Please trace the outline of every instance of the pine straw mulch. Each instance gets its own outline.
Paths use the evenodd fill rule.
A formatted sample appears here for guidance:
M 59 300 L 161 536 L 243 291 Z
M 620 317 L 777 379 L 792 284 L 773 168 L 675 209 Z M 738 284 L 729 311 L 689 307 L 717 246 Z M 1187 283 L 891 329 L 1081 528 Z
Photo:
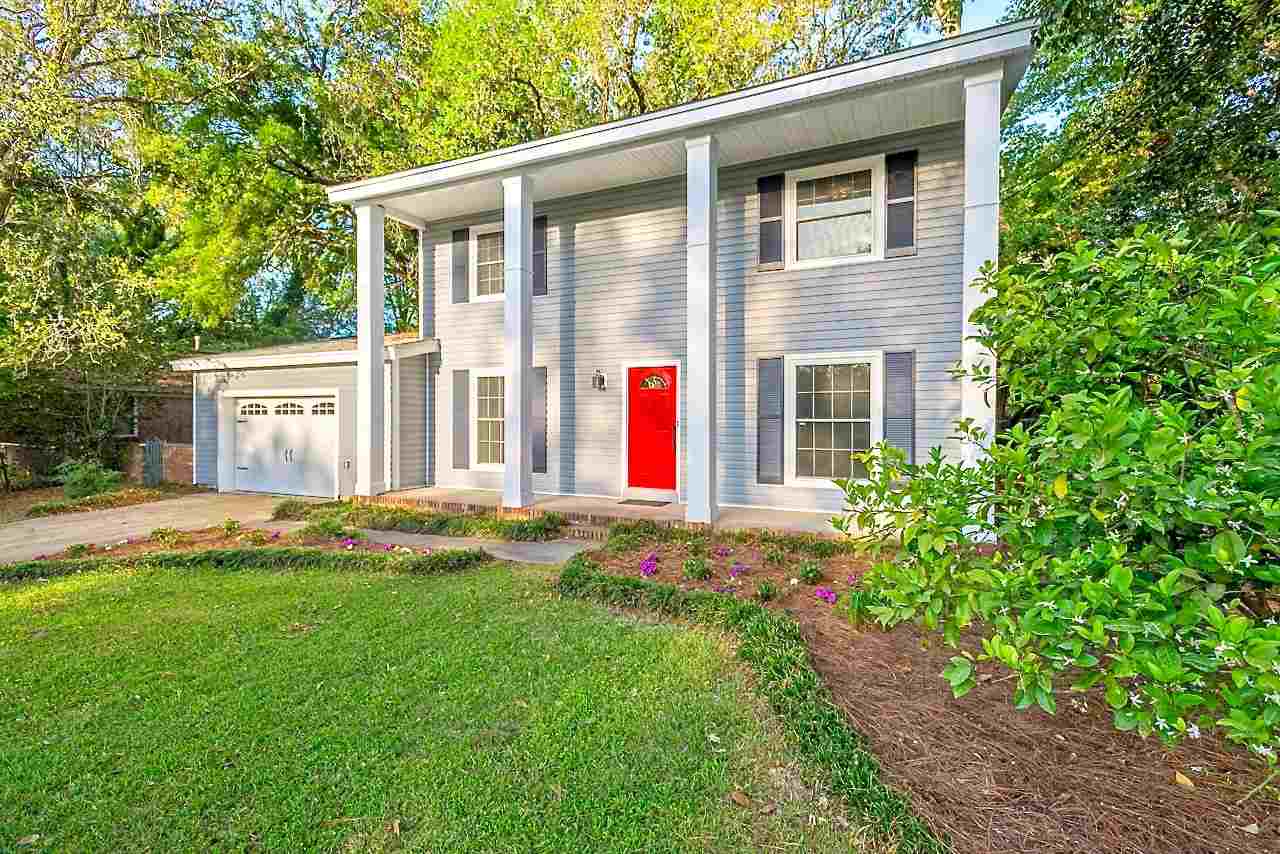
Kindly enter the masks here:
M 954 651 L 914 627 L 902 625 L 889 632 L 851 626 L 841 610 L 815 598 L 813 586 L 789 583 L 794 567 L 804 556 L 789 555 L 788 569 L 767 567 L 759 546 L 726 541 L 733 554 L 716 558 L 712 541 L 705 553 L 713 575 L 706 583 L 683 580 L 681 564 L 689 554 L 685 543 L 650 544 L 620 555 L 601 550 L 587 556 L 615 575 L 639 576 L 639 563 L 651 550 L 660 558 L 653 580 L 691 589 L 718 589 L 748 599 L 761 579 L 774 581 L 782 595 L 767 606 L 786 611 L 800 623 L 815 667 L 850 721 L 882 763 L 886 782 L 906 794 L 918 814 L 959 852 L 1035 852 L 1145 854 L 1221 854 L 1280 850 L 1280 786 L 1268 786 L 1249 796 L 1267 774 L 1243 749 L 1207 735 L 1168 751 L 1160 742 L 1115 730 L 1101 694 L 1060 695 L 1056 717 L 1037 709 L 1017 712 L 1011 704 L 1013 685 L 1004 672 L 984 662 L 978 688 L 956 701 L 940 674 Z M 848 554 L 823 561 L 827 586 L 842 594 L 868 564 Z M 750 568 L 734 585 L 728 581 L 729 567 L 737 561 Z M 1194 789 L 1175 783 L 1175 771 L 1190 779 Z M 977 648 L 975 636 L 963 641 Z

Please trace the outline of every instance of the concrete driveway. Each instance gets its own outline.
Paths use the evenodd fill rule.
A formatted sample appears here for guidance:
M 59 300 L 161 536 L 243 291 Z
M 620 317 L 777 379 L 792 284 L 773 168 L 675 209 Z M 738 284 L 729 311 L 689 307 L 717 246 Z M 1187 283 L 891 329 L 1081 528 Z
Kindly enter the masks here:
M 39 555 L 56 552 L 72 544 L 81 543 L 99 545 L 114 544 L 126 538 L 144 536 L 156 528 L 169 527 L 184 530 L 207 528 L 232 517 L 246 526 L 265 524 L 280 496 L 247 494 L 208 494 L 169 499 L 121 508 L 68 514 L 25 520 L 0 526 L 0 563 L 32 559 Z

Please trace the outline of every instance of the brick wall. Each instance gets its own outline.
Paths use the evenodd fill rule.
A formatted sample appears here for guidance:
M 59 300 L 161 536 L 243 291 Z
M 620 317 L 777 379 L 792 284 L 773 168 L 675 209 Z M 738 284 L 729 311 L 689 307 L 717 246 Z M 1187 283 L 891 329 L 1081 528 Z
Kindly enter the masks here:
M 162 481 L 189 484 L 193 481 L 193 448 L 192 444 L 163 442 L 162 450 L 163 466 Z M 127 479 L 140 482 L 143 476 L 144 444 L 130 444 L 124 447 L 124 472 Z
M 143 440 L 157 438 L 167 443 L 192 443 L 192 401 L 190 397 L 157 397 L 138 397 L 138 439 Z

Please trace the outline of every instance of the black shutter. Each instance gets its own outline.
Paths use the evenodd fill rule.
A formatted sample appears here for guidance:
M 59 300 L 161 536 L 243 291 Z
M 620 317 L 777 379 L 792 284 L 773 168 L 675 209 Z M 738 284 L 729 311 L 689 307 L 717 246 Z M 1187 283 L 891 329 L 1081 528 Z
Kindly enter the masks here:
M 469 469 L 470 452 L 469 445 L 469 427 L 470 379 L 468 370 L 454 370 L 453 375 L 453 434 L 452 449 L 454 469 Z
M 452 291 L 454 303 L 465 303 L 469 301 L 469 260 L 468 256 L 470 239 L 469 229 L 463 228 L 452 231 Z
M 905 452 L 909 463 L 914 463 L 914 443 L 915 421 L 914 414 L 915 364 L 914 351 L 884 353 L 884 442 Z
M 784 176 L 780 174 L 759 178 L 757 184 L 759 198 L 759 269 L 782 269 L 784 263 L 783 195 Z
M 886 158 L 887 192 L 886 252 L 890 257 L 915 254 L 915 211 L 917 151 L 909 151 L 890 155 Z
M 531 415 L 531 450 L 533 473 L 547 473 L 547 381 L 548 373 L 546 367 L 534 367 L 533 372 Z
M 548 294 L 547 281 L 547 216 L 541 216 L 533 219 L 532 271 L 533 291 L 534 296 Z
M 757 383 L 757 482 L 765 484 L 782 484 L 784 480 L 785 436 L 784 411 L 784 361 L 781 357 L 758 360 Z

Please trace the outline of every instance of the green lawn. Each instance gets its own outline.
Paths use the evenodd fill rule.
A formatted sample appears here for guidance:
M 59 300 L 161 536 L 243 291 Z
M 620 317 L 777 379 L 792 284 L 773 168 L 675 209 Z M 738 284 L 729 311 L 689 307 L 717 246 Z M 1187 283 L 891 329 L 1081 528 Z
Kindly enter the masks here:
M 0 588 L 0 850 L 344 850 L 500 851 L 869 850 L 814 787 L 815 773 L 797 761 L 732 660 L 725 638 L 707 632 L 615 616 L 596 606 L 558 599 L 548 588 L 545 572 L 497 565 L 445 578 L 326 572 L 99 572 Z M 733 803 L 736 788 L 751 796 L 748 807 Z

